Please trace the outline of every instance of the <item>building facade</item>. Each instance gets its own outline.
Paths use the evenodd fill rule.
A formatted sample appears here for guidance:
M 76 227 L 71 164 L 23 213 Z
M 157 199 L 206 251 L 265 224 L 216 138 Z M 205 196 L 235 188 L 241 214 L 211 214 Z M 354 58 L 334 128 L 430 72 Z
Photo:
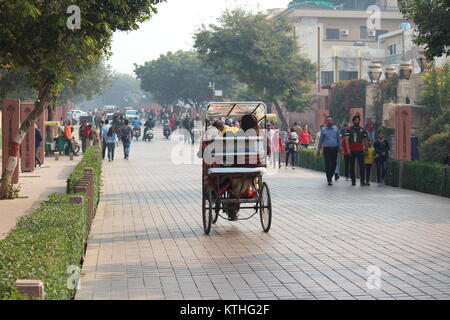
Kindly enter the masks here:
M 383 59 L 385 55 L 385 49 L 379 47 L 379 40 L 381 36 L 399 29 L 401 24 L 406 22 L 399 12 L 396 0 L 381 0 L 339 1 L 345 4 L 337 7 L 330 2 L 322 1 L 297 0 L 292 2 L 288 8 L 274 16 L 284 16 L 295 25 L 295 32 L 302 54 L 307 57 L 318 66 L 317 82 L 321 84 L 334 83 L 342 80 L 361 79 L 367 79 L 367 68 L 372 60 Z M 363 2 L 373 7 L 362 7 Z

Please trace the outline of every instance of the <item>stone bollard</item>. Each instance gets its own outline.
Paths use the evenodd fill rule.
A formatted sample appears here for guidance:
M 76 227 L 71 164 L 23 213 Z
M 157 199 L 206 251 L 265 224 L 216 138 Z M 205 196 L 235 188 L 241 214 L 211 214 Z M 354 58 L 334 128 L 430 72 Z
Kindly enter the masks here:
M 72 161 L 74 159 L 73 154 L 70 154 L 69 159 Z
M 14 282 L 14 287 L 16 287 L 20 293 L 28 296 L 30 300 L 34 298 L 37 298 L 41 300 L 44 300 L 45 295 L 44 290 L 44 285 L 42 281 L 38 280 L 16 280 L 15 284 Z
M 59 159 L 59 154 L 57 153 L 54 154 L 55 160 L 56 161 L 60 160 Z
M 77 204 L 82 204 L 84 200 L 84 197 L 79 195 L 74 195 L 76 196 L 71 196 L 70 201 L 70 203 Z

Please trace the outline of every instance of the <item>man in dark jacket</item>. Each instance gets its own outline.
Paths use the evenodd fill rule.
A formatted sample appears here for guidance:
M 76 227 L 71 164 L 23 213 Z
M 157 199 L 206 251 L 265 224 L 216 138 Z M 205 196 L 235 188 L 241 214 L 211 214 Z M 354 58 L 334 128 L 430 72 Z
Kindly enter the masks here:
M 365 129 L 360 126 L 360 116 L 357 115 L 352 118 L 353 126 L 349 128 L 347 135 L 347 143 L 351 155 L 350 164 L 350 171 L 352 183 L 352 187 L 356 185 L 356 178 L 355 171 L 356 167 L 355 164 L 355 160 L 359 161 L 358 162 L 360 173 L 360 185 L 365 187 L 365 176 L 364 153 L 364 149 L 367 144 L 367 133 Z
M 35 162 L 36 166 L 41 167 L 42 164 L 40 158 L 40 148 L 42 144 L 43 139 L 41 131 L 36 124 L 34 124 L 35 128 Z

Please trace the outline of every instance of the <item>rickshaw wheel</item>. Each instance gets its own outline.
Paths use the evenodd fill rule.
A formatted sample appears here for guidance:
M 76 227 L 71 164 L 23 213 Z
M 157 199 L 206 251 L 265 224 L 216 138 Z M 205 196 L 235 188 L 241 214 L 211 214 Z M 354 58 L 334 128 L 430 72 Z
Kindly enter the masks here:
M 272 219 L 272 206 L 269 188 L 266 182 L 262 182 L 260 192 L 259 196 L 260 196 L 259 202 L 260 208 L 259 206 L 261 224 L 264 232 L 268 232 L 270 230 Z
M 212 220 L 213 202 L 212 194 L 212 190 L 209 186 L 206 190 L 206 194 L 203 195 L 202 206 L 202 213 L 204 232 L 205 234 L 209 234 L 211 229 Z M 206 207 L 207 203 L 208 201 L 208 208 Z M 205 198 L 208 197 L 208 199 Z

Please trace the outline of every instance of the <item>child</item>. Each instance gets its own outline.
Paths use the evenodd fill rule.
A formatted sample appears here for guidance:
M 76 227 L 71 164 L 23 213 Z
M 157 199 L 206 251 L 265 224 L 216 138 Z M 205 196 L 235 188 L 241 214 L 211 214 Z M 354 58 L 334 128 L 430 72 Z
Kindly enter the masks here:
M 371 168 L 375 158 L 375 149 L 373 146 L 373 141 L 372 139 L 368 139 L 368 144 L 366 150 L 365 148 L 364 157 L 364 161 L 366 173 L 365 175 L 366 181 L 366 185 L 369 186 L 370 184 Z

